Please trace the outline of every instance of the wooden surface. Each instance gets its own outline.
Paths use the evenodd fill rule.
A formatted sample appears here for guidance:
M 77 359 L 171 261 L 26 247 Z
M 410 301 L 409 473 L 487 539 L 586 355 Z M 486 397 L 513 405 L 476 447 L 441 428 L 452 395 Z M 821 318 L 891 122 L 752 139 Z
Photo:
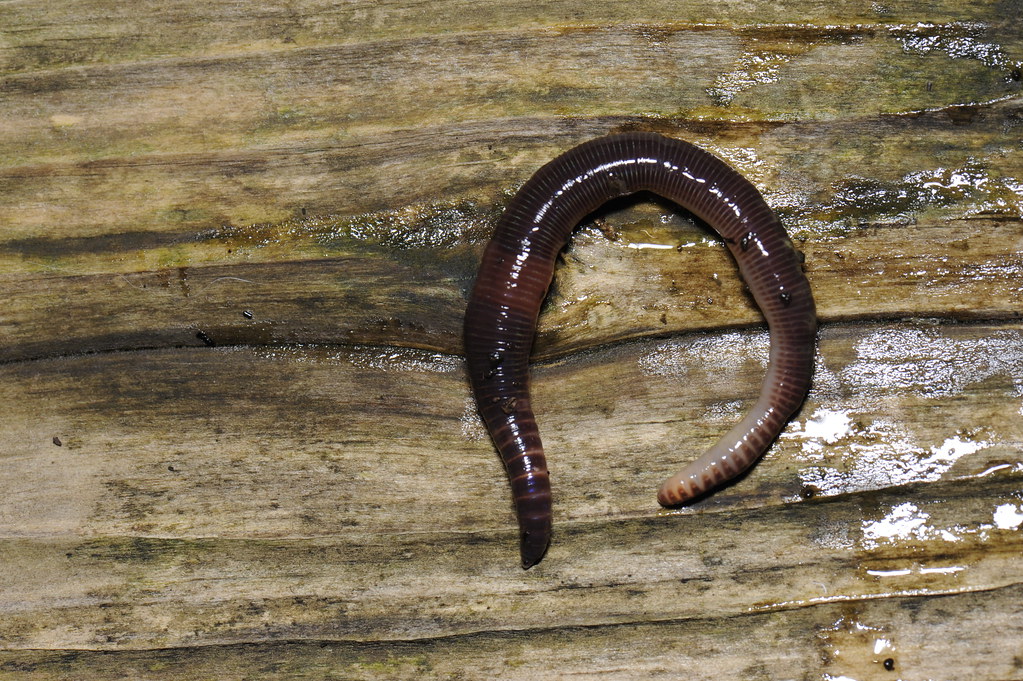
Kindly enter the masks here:
M 117 3 L 0 1 L 0 485 L 0 679 L 539 679 L 1023 679 L 1023 120 L 1020 3 L 865 3 L 461 2 Z M 526 573 L 518 567 L 515 524 L 502 467 L 473 410 L 460 356 L 461 315 L 482 247 L 511 192 L 554 154 L 594 136 L 624 129 L 656 130 L 695 142 L 728 160 L 760 187 L 803 252 L 822 320 L 815 385 L 804 409 L 746 478 L 688 509 L 661 511 L 653 498 L 659 481 L 708 447 L 755 399 L 769 341 L 723 247 L 684 214 L 646 196 L 613 204 L 582 226 L 560 264 L 537 338 L 533 393 L 555 485 L 555 539 L 545 561 Z

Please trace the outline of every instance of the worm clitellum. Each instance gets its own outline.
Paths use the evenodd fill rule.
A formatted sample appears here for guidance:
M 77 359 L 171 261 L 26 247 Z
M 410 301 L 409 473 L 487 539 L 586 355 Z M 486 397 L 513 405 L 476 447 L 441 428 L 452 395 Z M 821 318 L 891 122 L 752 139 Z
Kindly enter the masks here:
M 657 134 L 636 132 L 601 137 L 570 149 L 537 171 L 511 200 L 485 250 L 466 314 L 465 341 L 469 374 L 478 408 L 504 461 L 511 484 L 520 529 L 522 565 L 527 569 L 541 560 L 549 544 L 552 518 L 550 483 L 544 453 L 531 406 L 528 365 L 538 314 L 553 276 L 556 258 L 580 220 L 609 200 L 645 190 L 669 199 L 701 218 L 723 238 L 769 326 L 771 342 L 768 371 L 757 403 L 742 420 L 705 454 L 663 483 L 656 497 L 663 506 L 674 506 L 701 495 L 746 470 L 761 456 L 801 404 L 809 388 L 813 369 L 816 326 L 815 304 L 799 256 L 780 223 L 755 187 L 721 160 L 691 144 Z

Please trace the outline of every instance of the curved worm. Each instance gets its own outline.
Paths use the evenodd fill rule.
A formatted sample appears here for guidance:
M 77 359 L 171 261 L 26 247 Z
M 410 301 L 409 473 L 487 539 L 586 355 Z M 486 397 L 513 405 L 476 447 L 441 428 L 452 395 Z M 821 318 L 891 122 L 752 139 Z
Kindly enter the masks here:
M 798 255 L 781 224 L 754 186 L 722 161 L 691 144 L 652 133 L 635 132 L 602 137 L 572 148 L 540 169 L 515 195 L 499 222 L 486 249 L 466 313 L 465 344 L 470 378 L 478 408 L 503 460 L 510 480 L 520 528 L 522 566 L 527 569 L 541 560 L 549 543 L 552 519 L 550 477 L 530 401 L 528 363 L 539 310 L 551 282 L 556 258 L 580 220 L 610 199 L 646 190 L 673 201 L 705 221 L 724 239 L 769 326 L 771 341 L 768 370 L 758 402 L 743 419 L 704 455 L 664 482 L 658 493 L 659 504 L 673 506 L 702 495 L 746 470 L 762 455 L 806 397 L 812 375 L 816 329 L 815 304 Z

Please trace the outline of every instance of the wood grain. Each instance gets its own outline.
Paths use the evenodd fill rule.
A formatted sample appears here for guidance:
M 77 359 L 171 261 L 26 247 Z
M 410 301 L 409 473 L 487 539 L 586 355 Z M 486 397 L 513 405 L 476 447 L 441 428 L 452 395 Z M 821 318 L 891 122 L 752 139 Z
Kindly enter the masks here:
M 451 678 L 468 670 L 487 678 L 528 679 L 550 672 L 550 659 L 556 659 L 578 677 L 649 678 L 713 678 L 716 672 L 739 678 L 786 678 L 813 658 L 832 675 L 855 673 L 867 678 L 895 676 L 910 669 L 935 678 L 965 678 L 986 666 L 995 678 L 1015 678 L 1019 670 L 990 637 L 977 634 L 993 622 L 1004 628 L 1006 638 L 1021 636 L 1019 619 L 1005 619 L 1003 603 L 1023 596 L 1018 588 L 926 598 L 905 596 L 847 604 L 826 604 L 798 610 L 783 618 L 774 613 L 674 622 L 624 624 L 532 632 L 495 632 L 477 636 L 420 640 L 398 644 L 386 642 L 294 642 L 119 652 L 5 653 L 0 673 L 31 681 L 72 673 L 80 678 L 124 679 L 146 677 L 173 679 L 222 678 L 230 681 L 272 675 L 295 679 L 346 678 Z M 924 653 L 937 638 L 947 642 L 942 656 Z M 892 674 L 883 665 L 898 654 Z M 889 642 L 878 650 L 877 640 Z
M 243 3 L 11 1 L 0 4 L 0 453 L 0 679 L 644 678 L 1023 679 L 1020 597 L 1023 514 L 1023 167 L 1019 3 L 591 2 Z M 473 411 L 461 358 L 461 315 L 482 247 L 509 194 L 550 157 L 592 136 L 635 128 L 686 138 L 725 158 L 759 186 L 805 255 L 822 322 L 816 381 L 807 404 L 758 467 L 734 485 L 686 510 L 662 512 L 653 498 L 657 483 L 724 433 L 757 393 L 768 339 L 723 247 L 688 216 L 646 197 L 614 203 L 586 220 L 562 258 L 535 344 L 534 398 L 555 486 L 555 537 L 548 559 L 527 574 L 517 567 L 514 520 L 502 468 Z

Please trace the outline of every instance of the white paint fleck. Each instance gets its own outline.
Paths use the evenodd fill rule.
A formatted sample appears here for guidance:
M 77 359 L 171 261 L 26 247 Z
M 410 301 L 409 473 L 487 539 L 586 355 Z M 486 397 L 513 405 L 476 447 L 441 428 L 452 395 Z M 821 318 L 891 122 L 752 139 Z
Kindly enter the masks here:
M 1000 505 L 994 510 L 993 520 L 994 526 L 999 529 L 1008 530 L 1018 530 L 1023 524 L 1023 506 L 1015 504 L 1009 503 Z
M 806 425 L 802 432 L 803 438 L 815 438 L 827 443 L 832 444 L 852 433 L 852 421 L 847 412 L 822 408 L 816 411 L 807 421 Z
M 891 543 L 895 541 L 915 539 L 921 540 L 927 537 L 930 533 L 927 525 L 930 515 L 919 508 L 915 503 L 906 502 L 893 507 L 881 520 L 864 521 L 862 527 L 863 541 L 865 548 L 874 548 L 883 543 Z

